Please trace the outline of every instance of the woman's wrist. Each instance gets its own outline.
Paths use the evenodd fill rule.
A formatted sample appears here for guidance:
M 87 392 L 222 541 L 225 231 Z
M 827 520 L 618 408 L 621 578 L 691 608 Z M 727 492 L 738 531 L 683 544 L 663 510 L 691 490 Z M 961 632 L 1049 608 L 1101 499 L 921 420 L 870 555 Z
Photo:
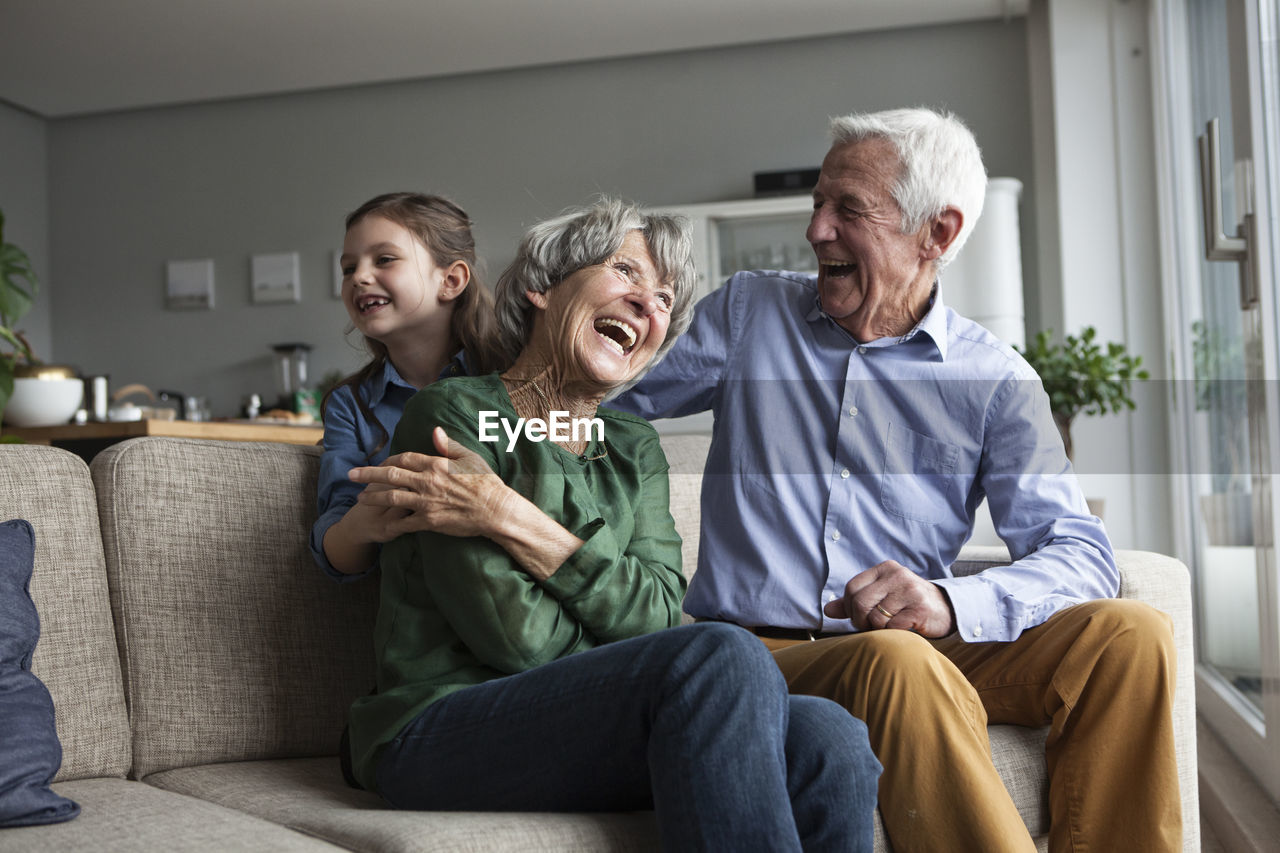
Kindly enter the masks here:
M 527 518 L 527 509 L 537 507 L 495 475 L 488 494 L 481 502 L 482 511 L 477 521 L 481 529 L 481 535 L 499 544 L 517 535 L 522 526 L 521 518 Z
M 548 580 L 571 555 L 581 547 L 582 541 L 521 494 L 504 484 L 504 500 L 488 513 L 486 536 L 510 554 L 526 573 L 538 581 Z

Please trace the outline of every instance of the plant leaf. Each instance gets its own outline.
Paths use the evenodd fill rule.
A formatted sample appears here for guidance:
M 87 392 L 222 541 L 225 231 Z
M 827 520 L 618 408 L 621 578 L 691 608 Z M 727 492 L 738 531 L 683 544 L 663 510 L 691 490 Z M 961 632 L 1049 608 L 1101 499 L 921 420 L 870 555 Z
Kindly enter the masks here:
M 31 297 L 24 291 L 16 287 L 11 287 L 0 284 L 0 324 L 0 329 L 14 325 L 29 312 L 33 304 Z
M 12 394 L 14 383 L 13 369 L 11 364 L 8 359 L 0 356 L 0 418 L 2 418 L 3 412 Z
M 0 330 L 11 329 L 30 310 L 40 286 L 28 255 L 16 245 L 3 241 L 4 214 L 0 213 Z M 13 341 L 13 337 L 9 334 L 8 339 Z
M 14 353 L 10 355 L 0 353 L 0 381 L 7 375 L 12 385 L 13 366 L 15 361 L 15 357 L 20 355 L 30 362 L 34 360 L 30 347 L 20 333 L 12 331 L 4 326 L 0 326 L 0 337 L 11 344 L 14 349 Z

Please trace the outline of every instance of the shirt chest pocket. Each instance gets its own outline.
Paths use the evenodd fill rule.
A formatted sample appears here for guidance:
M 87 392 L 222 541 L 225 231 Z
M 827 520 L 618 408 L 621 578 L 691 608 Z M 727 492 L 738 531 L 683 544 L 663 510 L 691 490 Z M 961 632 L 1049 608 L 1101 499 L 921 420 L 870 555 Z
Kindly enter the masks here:
M 886 435 L 881 495 L 883 506 L 889 513 L 921 523 L 937 524 L 955 511 L 951 508 L 952 493 L 958 486 L 956 473 L 960 448 L 891 422 Z

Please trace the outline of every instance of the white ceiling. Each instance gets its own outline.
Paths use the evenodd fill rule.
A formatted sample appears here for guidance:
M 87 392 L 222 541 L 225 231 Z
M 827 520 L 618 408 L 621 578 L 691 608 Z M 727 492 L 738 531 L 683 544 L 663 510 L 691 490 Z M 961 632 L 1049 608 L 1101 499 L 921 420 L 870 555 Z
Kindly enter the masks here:
M 527 66 L 1025 14 L 1028 0 L 0 0 L 0 101 L 48 118 Z

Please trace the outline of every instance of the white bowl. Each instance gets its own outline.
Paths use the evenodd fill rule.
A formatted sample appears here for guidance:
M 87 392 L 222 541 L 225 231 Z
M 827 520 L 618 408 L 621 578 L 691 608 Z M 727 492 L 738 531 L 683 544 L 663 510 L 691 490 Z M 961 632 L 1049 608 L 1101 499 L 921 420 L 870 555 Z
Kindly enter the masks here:
M 84 389 L 83 380 L 76 378 L 33 378 L 15 377 L 13 392 L 3 412 L 3 422 L 17 428 L 52 426 L 67 423 L 81 405 Z

